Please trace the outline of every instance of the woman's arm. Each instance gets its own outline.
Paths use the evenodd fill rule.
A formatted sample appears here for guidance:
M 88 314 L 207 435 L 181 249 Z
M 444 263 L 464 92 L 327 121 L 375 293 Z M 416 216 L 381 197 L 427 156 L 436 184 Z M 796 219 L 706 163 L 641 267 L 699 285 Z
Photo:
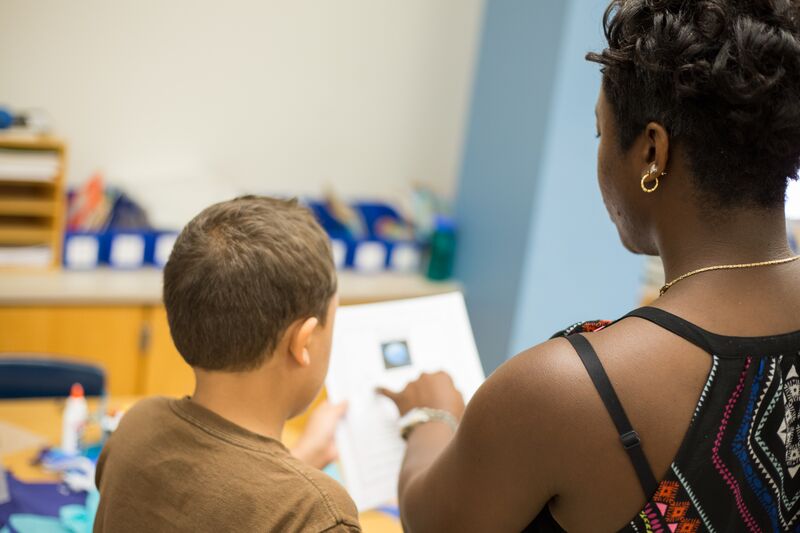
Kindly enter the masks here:
M 450 414 L 458 421 L 462 419 L 465 407 L 462 395 L 457 391 L 450 376 L 442 371 L 434 374 L 422 374 L 419 379 L 408 384 L 404 390 L 398 393 L 382 388 L 377 391 L 390 398 L 397 406 L 401 417 L 417 406 L 440 410 Z M 454 437 L 455 431 L 450 425 L 441 421 L 432 421 L 416 426 L 407 437 L 407 448 L 401 471 L 398 490 L 400 501 L 404 500 L 405 489 L 413 477 L 431 465 Z
M 554 373 L 549 371 L 551 361 L 564 355 L 563 341 L 551 341 L 516 357 L 497 370 L 479 390 L 466 408 L 459 429 L 454 435 L 448 424 L 429 422 L 418 427 L 411 433 L 400 479 L 399 496 L 402 520 L 407 531 L 413 533 L 457 531 L 521 531 L 557 492 L 554 482 L 562 455 L 560 449 L 566 431 L 558 409 L 558 391 L 563 385 Z M 388 393 L 403 414 L 415 406 L 449 410 L 458 417 L 456 398 L 460 398 L 447 375 L 437 374 L 424 376 L 400 393 Z

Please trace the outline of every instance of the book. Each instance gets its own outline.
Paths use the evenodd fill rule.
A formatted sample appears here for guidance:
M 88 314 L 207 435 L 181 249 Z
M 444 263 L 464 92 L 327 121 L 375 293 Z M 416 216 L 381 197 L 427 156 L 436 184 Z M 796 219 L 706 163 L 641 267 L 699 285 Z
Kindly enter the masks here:
M 463 296 L 455 292 L 441 295 L 397 301 L 341 307 L 337 312 L 329 372 L 326 382 L 328 398 L 335 403 L 348 400 L 348 412 L 337 431 L 337 444 L 344 483 L 360 511 L 377 507 L 395 501 L 400 469 L 405 447 L 398 428 L 399 413 L 392 401 L 376 393 L 377 386 L 399 391 L 423 372 L 447 371 L 467 402 L 485 379 L 472 332 Z
M 34 245 L 32 246 L 0 246 L 0 267 L 46 267 L 53 263 L 53 253 L 50 247 L 45 245 Z
M 0 149 L 0 178 L 6 180 L 43 181 L 53 181 L 60 170 L 60 159 L 57 152 L 44 150 L 30 150 Z

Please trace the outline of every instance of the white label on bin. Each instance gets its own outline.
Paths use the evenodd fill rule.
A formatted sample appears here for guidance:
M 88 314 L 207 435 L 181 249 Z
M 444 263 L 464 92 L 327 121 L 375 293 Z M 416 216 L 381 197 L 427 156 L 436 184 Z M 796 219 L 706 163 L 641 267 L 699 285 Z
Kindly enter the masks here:
M 331 242 L 332 253 L 335 266 L 338 270 L 344 268 L 346 260 L 347 247 L 345 242 L 339 239 L 332 239 Z
M 123 235 L 114 236 L 111 246 L 110 261 L 112 266 L 124 268 L 128 268 L 141 266 L 144 260 L 145 241 L 142 235 Z
M 177 239 L 177 234 L 163 234 L 157 238 L 155 245 L 154 258 L 155 264 L 162 267 L 166 264 Z
M 71 268 L 81 269 L 88 268 L 92 268 L 97 267 L 99 250 L 99 243 L 96 236 L 88 235 L 76 235 L 68 238 L 66 242 L 65 259 L 66 265 Z
M 357 245 L 355 254 L 354 265 L 357 270 L 368 272 L 376 272 L 384 269 L 386 258 L 386 248 L 384 244 L 380 242 L 362 242 Z
M 410 272 L 418 270 L 420 263 L 420 253 L 417 247 L 411 244 L 398 244 L 393 248 L 390 260 L 390 265 L 392 269 L 405 272 Z

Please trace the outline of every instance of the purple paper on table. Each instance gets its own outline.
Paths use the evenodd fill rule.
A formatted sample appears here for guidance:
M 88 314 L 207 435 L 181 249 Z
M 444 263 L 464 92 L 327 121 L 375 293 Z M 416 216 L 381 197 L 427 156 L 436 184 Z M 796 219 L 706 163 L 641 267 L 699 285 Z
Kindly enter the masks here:
M 7 523 L 10 515 L 15 514 L 33 514 L 43 516 L 58 517 L 61 507 L 72 504 L 85 505 L 87 494 L 83 492 L 76 493 L 70 490 L 64 485 L 60 483 L 25 483 L 15 478 L 10 472 L 6 472 L 7 479 L 10 496 L 10 501 L 0 506 L 0 528 Z

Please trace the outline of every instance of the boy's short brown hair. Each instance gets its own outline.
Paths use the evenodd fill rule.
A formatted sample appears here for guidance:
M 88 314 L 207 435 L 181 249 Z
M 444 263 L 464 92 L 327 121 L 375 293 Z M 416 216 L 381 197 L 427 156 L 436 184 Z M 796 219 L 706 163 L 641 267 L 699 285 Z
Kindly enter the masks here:
M 309 211 L 294 200 L 287 201 L 265 197 L 245 196 L 210 206 L 188 223 L 179 236 L 164 270 L 164 298 L 171 335 L 179 352 L 191 366 L 209 370 L 242 371 L 255 369 L 272 353 L 289 325 L 300 318 L 316 317 L 324 324 L 330 301 L 338 287 L 328 237 Z

